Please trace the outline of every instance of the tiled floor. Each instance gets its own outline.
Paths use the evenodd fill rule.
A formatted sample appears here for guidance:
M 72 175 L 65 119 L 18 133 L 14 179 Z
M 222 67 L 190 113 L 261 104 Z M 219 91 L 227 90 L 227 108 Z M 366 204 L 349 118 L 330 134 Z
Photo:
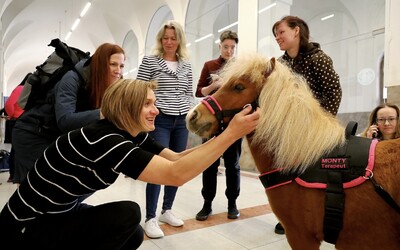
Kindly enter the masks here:
M 184 219 L 185 223 L 184 227 L 176 228 L 160 223 L 165 235 L 162 239 L 150 239 L 146 238 L 140 249 L 145 250 L 171 249 L 176 250 L 210 250 L 214 249 L 235 250 L 249 249 L 258 250 L 286 250 L 290 248 L 284 235 L 276 235 L 273 230 L 277 220 L 269 207 L 267 198 L 259 181 L 256 174 L 242 171 L 241 186 L 241 193 L 237 201 L 241 214 L 240 218 L 236 220 L 230 220 L 226 218 L 227 200 L 224 194 L 225 188 L 225 178 L 223 174 L 218 176 L 218 192 L 213 204 L 213 214 L 208 220 L 201 222 L 195 220 L 195 215 L 202 207 L 202 197 L 200 193 L 201 185 L 201 175 L 195 178 L 178 189 L 173 209 L 173 213 L 178 217 Z M 141 206 L 143 218 L 145 207 L 145 183 L 127 178 L 121 175 L 115 183 L 107 189 L 97 192 L 85 201 L 91 204 L 98 204 L 116 200 L 128 199 L 136 201 Z M 17 185 L 7 183 L 9 172 L 0 173 L 0 207 L 2 208 L 11 194 L 15 191 Z M 335 249 L 332 245 L 323 242 L 321 249 Z M 8 148 L 7 144 L 0 144 L 0 148 Z M 161 193 L 159 201 L 161 201 L 163 193 Z

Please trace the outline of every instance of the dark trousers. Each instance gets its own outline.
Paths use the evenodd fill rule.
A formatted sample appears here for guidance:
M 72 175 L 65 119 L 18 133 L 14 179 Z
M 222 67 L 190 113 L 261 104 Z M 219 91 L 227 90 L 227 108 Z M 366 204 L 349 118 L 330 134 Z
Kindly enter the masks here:
M 10 173 L 9 179 L 13 181 L 14 181 L 15 167 L 15 150 L 13 146 L 11 144 L 11 148 L 9 158 L 9 175 Z
M 240 167 L 239 162 L 241 151 L 242 139 L 239 139 L 230 146 L 223 154 L 224 163 L 225 167 L 226 183 L 226 187 L 225 194 L 228 199 L 228 204 L 234 203 L 239 195 L 240 191 Z M 220 159 L 219 159 L 203 172 L 202 176 L 202 180 L 203 186 L 201 192 L 203 197 L 206 202 L 212 202 L 216 194 L 217 188 L 217 178 L 218 168 L 220 164 Z
M 14 179 L 15 167 L 15 150 L 13 146 L 12 145 L 12 131 L 16 121 L 15 119 L 11 119 L 6 121 L 6 137 L 4 141 L 4 143 L 11 143 L 11 146 L 9 158 L 9 172 L 10 174 L 9 179 L 13 180 Z M 8 140 L 7 137 L 7 133 L 8 135 Z
M 17 183 L 21 183 L 26 177 L 29 171 L 29 170 L 33 168 L 37 158 L 39 158 L 47 147 L 53 142 L 55 138 L 53 139 L 43 137 L 36 134 L 30 131 L 25 130 L 15 126 L 12 131 L 12 146 L 15 151 L 15 157 L 14 161 L 15 165 L 15 172 L 13 180 Z
M 130 201 L 119 201 L 93 206 L 86 206 L 85 208 L 58 215 L 44 215 L 37 219 L 26 227 L 24 233 L 16 239 L 14 235 L 6 239 L 15 238 L 8 241 L 2 236 L 2 247 L 13 250 L 26 249 L 56 250 L 79 249 L 113 250 L 122 249 L 137 249 L 142 244 L 144 237 L 143 230 L 140 225 L 141 217 L 140 207 L 137 203 Z

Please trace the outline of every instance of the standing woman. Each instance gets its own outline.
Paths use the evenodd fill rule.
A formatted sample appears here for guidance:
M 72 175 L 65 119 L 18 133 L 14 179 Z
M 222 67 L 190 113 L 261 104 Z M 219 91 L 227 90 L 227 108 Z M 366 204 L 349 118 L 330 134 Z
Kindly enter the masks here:
M 285 16 L 273 25 L 272 31 L 281 50 L 286 52 L 278 60 L 284 63 L 288 66 L 295 72 L 301 75 L 306 79 L 313 94 L 323 108 L 334 116 L 337 114 L 340 104 L 342 96 L 342 91 L 338 75 L 333 68 L 333 63 L 330 57 L 322 51 L 318 43 L 309 41 L 310 35 L 309 29 L 307 23 L 298 17 L 294 16 Z M 275 228 L 275 233 L 280 234 L 285 234 L 284 228 L 279 222 Z
M 138 71 L 137 79 L 147 81 L 156 80 L 159 87 L 155 90 L 156 100 L 156 105 L 160 112 L 155 121 L 155 130 L 149 134 L 158 142 L 162 145 L 176 152 L 180 152 L 186 149 L 188 137 L 188 131 L 186 127 L 185 118 L 189 110 L 193 105 L 192 67 L 188 59 L 188 51 L 186 47 L 186 39 L 181 25 L 177 22 L 173 20 L 169 20 L 160 29 L 156 37 L 156 43 L 152 55 L 144 57 Z M 146 217 L 144 229 L 146 234 L 149 238 L 160 238 L 164 236 L 163 232 L 160 228 L 156 219 L 156 215 L 157 205 L 161 187 L 159 185 L 148 183 L 146 189 Z M 173 186 L 165 186 L 162 209 L 159 219 L 160 221 L 176 227 L 182 226 L 185 223 L 180 219 L 175 217 L 171 210 L 177 191 L 177 187 Z
M 218 74 L 228 61 L 234 58 L 237 45 L 239 40 L 237 33 L 230 30 L 224 30 L 220 36 L 220 45 L 219 43 L 220 56 L 216 59 L 205 62 L 197 85 L 196 94 L 197 97 L 202 97 L 213 94 L 218 89 L 221 87 L 221 82 Z M 223 153 L 226 181 L 226 187 L 225 194 L 228 200 L 228 211 L 227 215 L 229 219 L 236 219 L 241 215 L 236 205 L 236 201 L 240 193 L 240 169 L 239 160 L 241 155 L 242 137 L 229 147 L 228 150 Z M 220 164 L 220 158 L 202 173 L 202 183 L 203 185 L 201 191 L 204 201 L 202 209 L 196 214 L 196 220 L 203 221 L 208 219 L 208 217 L 212 212 L 212 202 L 216 196 L 217 188 L 217 178 L 218 168 Z M 203 139 L 203 143 L 207 141 L 207 139 Z
M 98 47 L 93 55 L 88 59 L 83 59 L 75 65 L 75 70 L 68 71 L 56 85 L 53 90 L 49 91 L 48 96 L 55 100 L 55 103 L 45 103 L 42 105 L 36 106 L 23 113 L 17 120 L 12 133 L 13 145 L 15 148 L 15 172 L 14 181 L 20 183 L 26 178 L 28 171 L 32 169 L 38 157 L 42 154 L 46 147 L 52 143 L 58 136 L 69 131 L 100 120 L 102 117 L 100 110 L 101 101 L 107 87 L 122 77 L 125 58 L 124 50 L 116 44 L 104 43 Z
M 400 123 L 398 122 L 400 113 L 398 106 L 389 103 L 385 103 L 378 106 L 372 111 L 369 117 L 368 127 L 360 134 L 360 136 L 370 138 L 376 138 L 379 140 L 387 140 L 400 138 Z
M 285 63 L 295 72 L 305 77 L 314 96 L 319 102 L 324 109 L 333 115 L 337 114 L 340 104 L 342 96 L 342 92 L 338 75 L 333 68 L 333 63 L 330 57 L 322 51 L 318 43 L 309 41 L 310 35 L 309 29 L 307 23 L 301 19 L 295 16 L 286 16 L 272 26 L 272 31 L 281 50 L 286 52 L 278 59 Z

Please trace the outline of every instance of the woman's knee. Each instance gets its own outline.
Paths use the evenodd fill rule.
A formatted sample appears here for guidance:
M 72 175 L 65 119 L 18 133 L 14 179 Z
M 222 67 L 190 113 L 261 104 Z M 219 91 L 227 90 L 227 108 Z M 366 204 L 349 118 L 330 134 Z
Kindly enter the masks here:
M 133 224 L 139 224 L 141 220 L 141 212 L 140 207 L 136 202 L 130 201 L 118 201 L 120 202 L 116 202 L 115 210 L 115 214 L 118 218 L 118 220 L 125 222 L 129 221 Z

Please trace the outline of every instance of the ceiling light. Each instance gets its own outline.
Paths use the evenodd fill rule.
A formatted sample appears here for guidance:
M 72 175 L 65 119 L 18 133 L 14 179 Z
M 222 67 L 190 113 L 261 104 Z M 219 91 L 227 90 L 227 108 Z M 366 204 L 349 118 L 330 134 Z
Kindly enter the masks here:
M 80 17 L 83 17 L 86 13 L 90 7 L 91 6 L 91 2 L 90 2 L 86 3 L 86 4 L 80 15 Z
M 238 24 L 238 21 L 237 21 L 233 23 L 218 30 L 218 32 L 221 32 Z
M 72 35 L 72 31 L 74 31 L 77 27 L 79 24 L 81 19 L 87 12 L 91 5 L 91 4 L 90 0 L 84 7 L 80 14 L 80 15 L 75 21 L 72 26 L 70 31 L 68 33 L 65 38 L 65 41 L 67 41 L 70 37 Z
M 65 41 L 69 41 L 68 40 L 72 34 L 72 33 L 73 32 L 69 31 L 65 38 Z
M 321 21 L 327 20 L 328 19 L 334 17 L 334 14 L 332 14 L 321 18 Z
M 213 34 L 211 33 L 209 34 L 204 36 L 196 40 L 195 39 L 195 43 L 197 43 L 208 38 L 213 36 Z
M 72 31 L 74 31 L 80 22 L 81 19 L 79 18 L 77 18 L 71 28 Z
M 273 3 L 269 5 L 258 11 L 259 14 L 277 5 L 275 4 L 277 3 Z

